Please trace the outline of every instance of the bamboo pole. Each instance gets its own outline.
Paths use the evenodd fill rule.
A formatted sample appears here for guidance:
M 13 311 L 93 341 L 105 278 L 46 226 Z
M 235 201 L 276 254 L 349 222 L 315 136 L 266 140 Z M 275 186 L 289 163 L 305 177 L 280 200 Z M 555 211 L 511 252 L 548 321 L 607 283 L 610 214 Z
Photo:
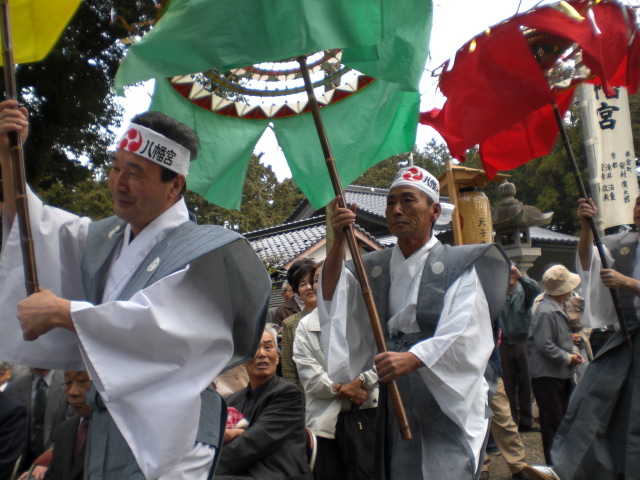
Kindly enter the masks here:
M 32 238 L 29 217 L 24 160 L 24 155 L 21 138 L 18 132 L 8 132 L 9 146 L 11 157 L 12 178 L 14 186 L 14 195 L 20 233 L 26 289 L 28 295 L 38 292 L 39 288 L 37 275 L 33 240 Z M 0 0 L 0 10 L 2 33 L 1 38 L 2 44 L 3 74 L 6 97 L 17 101 L 17 90 L 14 69 L 13 52 L 9 4 L 9 0 Z
M 551 102 L 556 121 L 559 129 L 564 147 L 581 197 L 586 199 L 590 198 L 587 192 L 581 177 L 574 154 L 571 148 L 568 136 L 558 107 L 555 101 Z M 627 345 L 631 347 L 631 340 L 628 331 L 627 325 L 620 306 L 617 290 L 611 288 L 610 291 L 622 334 Z M 602 267 L 606 269 L 609 268 L 602 241 L 593 218 L 588 218 L 588 222 L 593 234 L 594 242 L 600 256 Z
M 339 177 L 313 88 L 305 56 L 296 58 L 300 65 L 312 114 L 325 159 L 326 164 L 332 183 L 335 195 L 340 197 L 339 207 L 347 208 L 344 192 Z M 383 353 L 387 351 L 384 335 L 369 282 L 358 247 L 353 226 L 345 227 L 347 241 L 360 283 L 363 297 L 366 305 L 378 352 Z M 412 439 L 411 431 L 396 382 L 392 380 L 387 385 L 402 438 L 406 440 Z

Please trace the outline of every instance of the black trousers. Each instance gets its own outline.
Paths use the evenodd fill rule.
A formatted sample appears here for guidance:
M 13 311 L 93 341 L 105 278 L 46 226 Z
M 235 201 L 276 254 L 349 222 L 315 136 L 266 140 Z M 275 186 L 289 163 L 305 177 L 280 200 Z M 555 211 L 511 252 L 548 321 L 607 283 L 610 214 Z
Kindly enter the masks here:
M 512 416 L 516 424 L 529 427 L 533 426 L 532 404 L 531 393 L 531 386 L 528 368 L 527 346 L 526 342 L 510 345 L 503 340 L 500 346 L 500 352 L 503 370 L 503 380 L 506 393 L 510 404 Z
M 373 476 L 374 454 L 376 419 L 376 407 L 362 410 L 355 410 L 340 413 L 337 421 L 335 439 L 330 439 L 318 437 L 318 446 L 314 474 L 315 480 L 370 480 Z
M 533 390 L 539 410 L 541 435 L 546 464 L 554 465 L 550 453 L 554 437 L 566 412 L 573 385 L 571 378 L 565 379 L 546 377 L 531 379 Z

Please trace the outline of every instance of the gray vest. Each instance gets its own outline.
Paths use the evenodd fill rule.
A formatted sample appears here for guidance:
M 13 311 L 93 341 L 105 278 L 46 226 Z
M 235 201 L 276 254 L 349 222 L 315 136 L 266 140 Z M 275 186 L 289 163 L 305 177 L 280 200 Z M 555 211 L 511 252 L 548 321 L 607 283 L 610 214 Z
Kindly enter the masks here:
M 603 242 L 610 251 L 614 259 L 615 265 L 615 270 L 629 277 L 633 277 L 633 273 L 638 239 L 638 232 L 625 232 L 618 234 L 609 236 L 602 238 Z M 636 297 L 625 289 L 618 289 L 617 292 L 622 313 L 626 321 L 629 332 L 632 335 L 640 326 L 635 304 Z M 598 353 L 598 358 L 606 352 L 622 344 L 624 341 L 620 331 L 616 331 L 607 343 L 602 347 Z
M 614 235 L 603 238 L 603 242 L 611 252 L 615 262 L 615 270 L 628 277 L 633 277 L 633 274 L 638 236 L 638 232 L 626 232 Z M 618 289 L 618 295 L 620 300 L 621 308 L 629 327 L 636 326 L 638 323 L 637 313 L 634 303 L 636 297 L 625 289 Z
M 421 333 L 405 335 L 402 342 L 408 348 L 419 341 L 433 336 L 443 307 L 445 292 L 461 274 L 473 265 L 482 284 L 489 308 L 492 322 L 497 318 L 506 300 L 510 270 L 508 257 L 497 244 L 483 244 L 452 247 L 438 242 L 433 247 L 426 260 L 419 289 L 416 311 L 417 320 Z M 386 326 L 389 317 L 388 308 L 388 294 L 390 286 L 389 267 L 393 249 L 386 249 L 367 254 L 362 258 L 376 303 L 376 307 L 386 336 L 390 339 Z M 355 274 L 355 269 L 352 262 L 348 262 L 346 266 Z
M 430 474 L 429 478 L 476 478 L 481 468 L 474 469 L 474 456 L 468 447 L 462 430 L 444 414 L 417 371 L 396 380 L 398 385 L 412 430 L 414 440 L 406 441 L 400 438 L 395 418 L 386 395 L 381 395 L 378 417 L 379 438 L 376 455 L 376 479 L 423 478 L 423 465 Z M 388 307 L 388 296 L 390 285 L 389 267 L 392 253 L 391 248 L 364 255 L 363 260 L 390 351 L 405 351 L 418 342 L 434 335 L 444 304 L 445 292 L 467 269 L 474 265 L 486 296 L 492 321 L 497 318 L 506 299 L 510 269 L 508 259 L 500 247 L 494 244 L 486 244 L 452 247 L 439 242 L 434 245 L 425 262 L 418 295 L 416 318 L 421 331 L 413 334 L 389 336 L 386 324 L 389 318 Z M 354 266 L 349 262 L 346 266 L 353 272 Z
M 185 266 L 200 257 L 219 248 L 226 247 L 233 249 L 234 242 L 247 243 L 240 235 L 225 228 L 209 225 L 199 226 L 191 222 L 186 222 L 171 232 L 153 248 L 134 274 L 120 296 L 119 300 L 127 300 L 137 292 Z M 86 397 L 92 408 L 92 417 L 85 462 L 85 479 L 145 479 L 130 449 L 94 387 Z M 100 304 L 112 258 L 120 244 L 126 223 L 115 216 L 90 224 L 85 252 L 80 263 L 86 300 L 94 304 Z M 196 441 L 219 447 L 226 421 L 226 408 L 222 408 L 224 402 L 215 390 L 207 389 L 201 393 L 201 405 L 200 418 Z M 245 360 L 248 352 L 255 351 L 257 332 L 245 331 L 243 335 L 234 335 L 235 352 L 229 368 Z M 261 331 L 265 325 L 263 321 L 256 330 Z M 238 268 L 240 274 L 247 274 L 242 268 Z M 156 268 L 147 268 L 156 262 Z M 245 303 L 255 306 L 245 298 Z

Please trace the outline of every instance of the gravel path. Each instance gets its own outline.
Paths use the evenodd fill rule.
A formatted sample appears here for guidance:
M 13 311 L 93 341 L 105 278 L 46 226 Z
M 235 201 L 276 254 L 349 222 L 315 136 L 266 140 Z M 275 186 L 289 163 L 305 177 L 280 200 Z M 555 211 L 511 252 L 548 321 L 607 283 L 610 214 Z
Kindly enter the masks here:
M 520 433 L 524 444 L 527 463 L 531 465 L 545 465 L 544 454 L 542 448 L 541 436 L 539 432 Z M 506 463 L 501 455 L 490 455 L 491 461 L 489 469 L 491 480 L 507 480 L 512 478 Z

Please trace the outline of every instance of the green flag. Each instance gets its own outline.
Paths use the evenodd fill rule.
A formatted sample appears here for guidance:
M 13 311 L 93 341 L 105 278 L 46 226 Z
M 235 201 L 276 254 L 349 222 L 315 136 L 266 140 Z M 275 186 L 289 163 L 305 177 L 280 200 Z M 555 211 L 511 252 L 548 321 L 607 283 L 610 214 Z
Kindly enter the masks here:
M 162 17 L 149 33 L 130 47 L 117 73 L 115 82 L 117 90 L 128 84 L 152 78 L 160 78 L 199 72 L 215 67 L 221 70 L 288 58 L 326 49 L 354 47 L 357 51 L 353 54 L 369 59 L 376 55 L 375 46 L 383 40 L 381 0 L 172 0 L 168 5 Z
M 210 112 L 190 102 L 176 92 L 167 80 L 161 79 L 156 81 L 150 109 L 164 112 L 194 129 L 198 135 L 200 143 L 197 159 L 191 162 L 187 182 L 188 188 L 204 197 L 209 201 L 224 208 L 236 209 L 240 206 L 245 175 L 253 149 L 269 122 L 257 120 L 249 120 L 227 117 Z
M 365 55 L 366 49 L 345 49 L 342 61 L 347 65 L 370 76 L 398 84 L 405 89 L 418 91 L 419 83 L 424 71 L 429 49 L 429 41 L 432 24 L 432 4 L 430 0 L 382 0 L 383 27 L 382 38 L 375 48 L 376 53 L 375 57 Z
M 316 209 L 328 203 L 334 196 L 312 117 L 308 114 L 269 120 L 231 118 L 208 111 L 190 102 L 175 91 L 168 81 L 157 79 L 151 109 L 164 112 L 193 128 L 199 136 L 201 144 L 197 159 L 192 162 L 187 181 L 188 187 L 214 204 L 230 209 L 240 208 L 245 174 L 253 148 L 269 123 L 273 123 L 278 141 L 284 152 L 296 183 Z M 364 171 L 378 162 L 394 154 L 411 150 L 414 143 L 419 111 L 419 95 L 415 92 L 404 91 L 397 85 L 378 80 L 346 99 L 321 110 L 342 183 L 349 184 Z
M 331 48 L 343 48 L 342 63 L 377 79 L 341 101 L 331 103 L 322 108 L 322 115 L 342 182 L 347 185 L 370 167 L 391 155 L 411 150 L 414 143 L 419 113 L 419 82 L 426 62 L 432 18 L 432 1 L 426 0 L 173 0 L 156 26 L 140 41 L 130 48 L 115 79 L 117 87 L 149 78 L 156 78 L 156 87 L 151 108 L 173 116 L 194 128 L 202 139 L 200 152 L 189 173 L 188 187 L 216 204 L 228 208 L 239 208 L 244 178 L 253 146 L 271 121 L 296 183 L 314 206 L 320 208 L 334 196 L 311 115 L 307 113 L 272 119 L 232 118 L 212 112 L 193 103 L 178 94 L 164 77 L 190 74 L 216 68 L 220 70 L 287 58 Z
M 173 0 L 168 5 L 162 17 L 150 32 L 129 48 L 115 79 L 116 88 L 120 91 L 124 85 L 150 79 L 201 72 L 214 67 L 223 70 L 264 62 L 280 60 L 327 49 L 340 48 L 344 50 L 343 63 L 368 75 L 397 83 L 406 89 L 418 91 L 418 86 L 427 58 L 432 18 L 432 0 Z

